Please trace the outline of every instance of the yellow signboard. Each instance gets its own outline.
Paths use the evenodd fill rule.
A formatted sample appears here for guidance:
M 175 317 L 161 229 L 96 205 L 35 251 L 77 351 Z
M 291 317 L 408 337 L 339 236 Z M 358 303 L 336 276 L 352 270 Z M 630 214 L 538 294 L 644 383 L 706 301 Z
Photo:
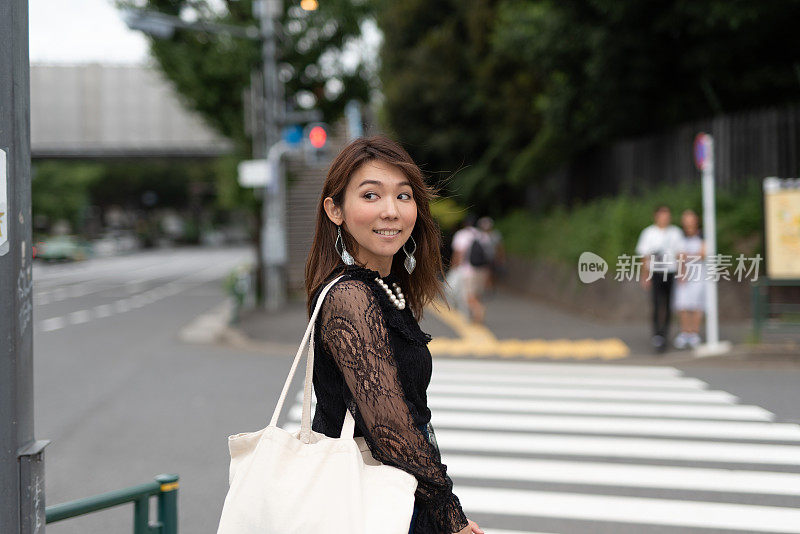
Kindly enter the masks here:
M 800 279 L 800 180 L 771 178 L 766 178 L 763 183 L 765 216 L 766 266 L 767 274 L 770 278 L 783 279 Z

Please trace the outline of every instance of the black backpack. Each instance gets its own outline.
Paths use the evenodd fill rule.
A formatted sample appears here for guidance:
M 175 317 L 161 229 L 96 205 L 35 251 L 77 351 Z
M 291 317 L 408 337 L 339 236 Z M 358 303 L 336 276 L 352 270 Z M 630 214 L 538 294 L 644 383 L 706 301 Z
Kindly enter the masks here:
M 478 238 L 474 238 L 469 251 L 469 263 L 475 267 L 484 267 L 489 265 L 490 261 L 485 249 Z

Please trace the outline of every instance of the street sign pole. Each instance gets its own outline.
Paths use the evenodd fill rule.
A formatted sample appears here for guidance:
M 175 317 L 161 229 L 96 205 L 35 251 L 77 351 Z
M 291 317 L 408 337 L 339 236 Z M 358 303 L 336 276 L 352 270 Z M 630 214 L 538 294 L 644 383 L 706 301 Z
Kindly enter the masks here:
M 32 248 L 29 111 L 28 0 L 10 0 L 0 2 L 0 234 L 0 352 L 0 531 L 4 534 L 41 534 L 45 532 L 44 463 L 44 448 L 49 441 L 34 439 L 32 318 Z
M 709 265 L 709 258 L 716 256 L 716 230 L 713 138 L 709 134 L 700 133 L 695 140 L 695 155 L 696 165 L 702 170 L 702 192 L 705 251 L 704 264 Z M 706 325 L 706 343 L 697 347 L 695 351 L 695 356 L 707 356 L 723 354 L 730 351 L 730 343 L 726 341 L 722 342 L 719 339 L 718 302 L 718 288 L 716 278 L 706 276 L 705 285 Z

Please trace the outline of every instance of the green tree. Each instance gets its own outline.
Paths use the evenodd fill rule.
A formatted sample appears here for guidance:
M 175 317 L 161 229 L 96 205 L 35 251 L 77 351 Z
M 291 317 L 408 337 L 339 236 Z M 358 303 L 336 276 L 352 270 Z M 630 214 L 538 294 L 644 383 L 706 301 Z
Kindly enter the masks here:
M 90 188 L 101 180 L 103 172 L 103 165 L 91 163 L 74 163 L 66 164 L 62 162 L 47 161 L 35 163 L 33 167 L 31 188 L 33 217 L 37 227 L 47 227 L 60 220 L 68 221 L 73 231 L 78 231 L 81 227 L 85 215 L 90 204 Z
M 280 78 L 284 84 L 287 103 L 292 107 L 308 101 L 322 111 L 326 120 L 331 121 L 340 115 L 346 102 L 354 98 L 366 101 L 374 81 L 369 61 L 355 53 L 348 55 L 349 63 L 342 60 L 343 52 L 354 47 L 361 33 L 361 25 L 372 13 L 368 3 L 351 0 L 333 0 L 320 3 L 319 9 L 309 13 L 299 7 L 299 1 L 287 1 L 285 10 L 280 18 L 277 60 Z M 207 121 L 221 133 L 236 142 L 239 152 L 246 157 L 250 154 L 250 142 L 244 126 L 244 93 L 250 84 L 251 74 L 261 67 L 260 42 L 191 30 L 179 30 L 167 39 L 149 37 L 151 53 L 163 73 L 191 107 L 203 115 Z M 259 27 L 254 17 L 252 0 L 226 0 L 222 3 L 205 0 L 149 0 L 133 3 L 129 0 L 119 0 L 119 6 L 137 5 L 174 16 L 190 15 L 206 22 Z
M 585 151 L 627 136 L 662 130 L 679 123 L 716 114 L 796 101 L 800 84 L 800 69 L 793 40 L 793 24 L 800 14 L 800 4 L 786 0 L 751 2 L 740 0 L 658 0 L 647 2 L 608 0 L 471 0 L 431 4 L 416 0 L 380 3 L 378 19 L 386 40 L 381 52 L 386 120 L 420 162 L 440 171 L 459 171 L 451 187 L 475 207 L 497 213 L 505 206 L 521 203 L 527 187 L 534 184 L 545 205 L 557 197 L 561 185 L 553 171 Z

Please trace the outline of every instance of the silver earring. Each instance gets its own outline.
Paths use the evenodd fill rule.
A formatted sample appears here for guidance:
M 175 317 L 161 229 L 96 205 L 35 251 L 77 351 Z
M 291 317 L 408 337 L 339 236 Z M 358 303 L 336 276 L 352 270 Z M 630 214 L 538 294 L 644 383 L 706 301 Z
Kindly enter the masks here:
M 416 260 L 413 254 L 416 250 L 416 244 L 413 238 L 413 236 L 409 236 L 409 238 L 413 244 L 414 248 L 410 254 L 405 248 L 405 243 L 402 248 L 406 255 L 406 259 L 404 260 L 404 264 L 405 268 L 410 275 L 414 269 L 416 265 Z
M 347 265 L 353 265 L 354 261 L 353 257 L 347 252 L 345 248 L 344 243 L 341 232 L 341 228 L 339 225 L 337 234 L 337 238 L 334 246 L 338 254 L 337 243 L 341 242 L 342 251 L 340 254 L 343 262 Z

